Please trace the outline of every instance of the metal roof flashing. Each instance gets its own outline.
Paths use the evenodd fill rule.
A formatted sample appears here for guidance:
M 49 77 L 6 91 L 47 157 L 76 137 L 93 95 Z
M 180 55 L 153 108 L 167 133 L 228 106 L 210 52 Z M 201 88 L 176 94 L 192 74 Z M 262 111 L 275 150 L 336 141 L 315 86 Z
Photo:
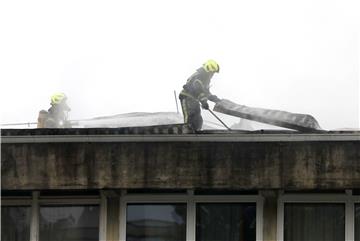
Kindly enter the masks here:
M 254 131 L 234 130 L 204 130 L 196 132 L 189 129 L 184 125 L 164 125 L 160 126 L 137 127 L 119 128 L 80 128 L 58 129 L 1 129 L 1 143 L 46 143 L 69 142 L 267 142 L 318 141 L 360 141 L 360 131 L 326 131 L 307 133 L 289 130 L 258 130 Z

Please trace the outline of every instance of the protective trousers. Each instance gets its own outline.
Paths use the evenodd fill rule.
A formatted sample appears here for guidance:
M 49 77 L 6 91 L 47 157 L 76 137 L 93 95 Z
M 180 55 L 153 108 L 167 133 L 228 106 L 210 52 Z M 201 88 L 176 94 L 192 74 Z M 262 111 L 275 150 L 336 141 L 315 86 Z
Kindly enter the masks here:
M 197 130 L 201 130 L 203 122 L 202 116 L 201 115 L 201 111 L 199 102 L 196 99 L 185 96 L 180 96 L 180 99 L 184 118 L 184 122 L 189 125 L 190 128 L 197 131 Z

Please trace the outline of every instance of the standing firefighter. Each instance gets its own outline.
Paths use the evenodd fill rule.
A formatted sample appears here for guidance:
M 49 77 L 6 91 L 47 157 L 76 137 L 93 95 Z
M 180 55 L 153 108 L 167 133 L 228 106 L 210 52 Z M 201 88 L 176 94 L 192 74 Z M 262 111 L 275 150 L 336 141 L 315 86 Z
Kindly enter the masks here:
M 63 93 L 57 93 L 51 96 L 51 107 L 46 111 L 44 110 L 40 111 L 38 121 L 38 128 L 67 128 L 71 127 L 70 123 L 68 120 L 68 113 L 71 109 L 69 107 L 66 102 L 67 98 L 65 94 Z
M 209 104 L 208 106 L 207 100 L 218 102 L 220 99 L 215 95 L 211 94 L 209 89 L 210 81 L 214 74 L 219 72 L 219 65 L 213 60 L 209 60 L 205 62 L 201 68 L 197 69 L 195 73 L 188 78 L 187 82 L 184 86 L 179 96 L 181 102 L 184 118 L 184 122 L 190 126 L 193 130 L 199 130 L 202 128 L 203 120 L 201 116 L 200 102 L 203 109 L 209 109 Z

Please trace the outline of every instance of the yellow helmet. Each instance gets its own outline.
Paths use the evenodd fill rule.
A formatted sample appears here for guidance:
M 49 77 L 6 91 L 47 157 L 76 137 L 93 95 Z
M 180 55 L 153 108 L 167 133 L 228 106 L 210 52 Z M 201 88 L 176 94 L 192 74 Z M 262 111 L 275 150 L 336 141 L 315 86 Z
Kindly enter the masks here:
M 216 72 L 218 73 L 220 68 L 216 61 L 212 60 L 209 60 L 203 64 L 203 68 L 204 68 L 206 72 Z
M 55 94 L 51 96 L 51 103 L 52 105 L 59 104 L 63 101 L 65 101 L 67 98 L 65 94 L 63 93 L 55 93 Z

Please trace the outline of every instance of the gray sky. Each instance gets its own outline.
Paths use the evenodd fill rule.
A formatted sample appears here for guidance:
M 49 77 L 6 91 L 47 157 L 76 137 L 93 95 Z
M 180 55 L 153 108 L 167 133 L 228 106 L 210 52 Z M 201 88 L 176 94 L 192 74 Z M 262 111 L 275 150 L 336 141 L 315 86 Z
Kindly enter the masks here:
M 219 1 L 186 0 L 180 1 L 152 0 L 112 1 L 1 1 L 0 6 L 0 36 L 1 123 L 25 122 L 36 121 L 39 110 L 49 108 L 49 98 L 55 92 L 65 92 L 69 98 L 71 120 L 131 112 L 147 112 L 176 111 L 173 90 L 179 92 L 188 77 L 207 59 L 215 59 L 221 66 L 220 73 L 213 78 L 211 90 L 214 94 L 240 104 L 256 107 L 276 109 L 313 115 L 324 129 L 348 128 L 359 128 L 359 107 L 360 5 L 357 0 L 311 0 L 293 1 L 289 0 Z

